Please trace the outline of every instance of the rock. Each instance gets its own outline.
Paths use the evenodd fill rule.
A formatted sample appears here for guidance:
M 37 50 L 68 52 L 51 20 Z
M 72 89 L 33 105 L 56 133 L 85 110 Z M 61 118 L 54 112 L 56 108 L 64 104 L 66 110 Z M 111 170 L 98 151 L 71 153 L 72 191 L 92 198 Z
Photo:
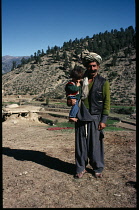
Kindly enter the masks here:
M 11 105 L 7 105 L 6 108 L 15 108 L 20 106 L 17 104 L 9 104 Z
M 132 114 L 130 116 L 131 119 L 136 119 L 136 113 Z
M 27 116 L 29 120 L 34 121 L 39 121 L 38 118 L 38 114 L 37 113 L 33 113 L 29 112 L 29 114 Z

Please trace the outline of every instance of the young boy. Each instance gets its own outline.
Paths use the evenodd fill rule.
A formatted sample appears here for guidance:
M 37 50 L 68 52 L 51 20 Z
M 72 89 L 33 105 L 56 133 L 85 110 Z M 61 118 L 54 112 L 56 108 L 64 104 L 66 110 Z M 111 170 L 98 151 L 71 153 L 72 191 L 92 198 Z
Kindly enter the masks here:
M 82 68 L 78 67 L 80 68 L 73 69 L 70 74 L 70 78 L 73 78 L 66 84 L 65 88 L 67 100 L 67 105 L 70 106 L 71 106 L 68 102 L 68 99 L 76 99 L 76 104 L 74 105 L 72 107 L 69 114 L 69 121 L 77 122 L 76 114 L 77 114 L 79 109 L 78 105 L 81 95 L 81 82 L 80 84 L 82 77 L 83 79 L 83 73 L 84 75 Z

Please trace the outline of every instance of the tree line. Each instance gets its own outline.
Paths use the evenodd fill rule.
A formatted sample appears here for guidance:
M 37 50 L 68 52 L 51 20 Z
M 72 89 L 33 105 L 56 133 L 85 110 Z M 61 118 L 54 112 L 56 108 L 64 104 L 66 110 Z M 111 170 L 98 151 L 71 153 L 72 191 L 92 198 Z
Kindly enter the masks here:
M 126 48 L 125 51 L 125 56 L 126 56 L 131 53 L 131 48 L 136 48 L 136 30 L 132 27 L 134 26 L 129 26 L 129 27 L 125 29 L 121 28 L 120 29 L 119 31 L 115 29 L 114 30 L 112 29 L 109 33 L 107 30 L 103 33 L 95 34 L 91 37 L 87 36 L 85 38 L 77 39 L 77 38 L 73 41 L 70 39 L 68 42 L 64 42 L 62 47 L 55 46 L 50 48 L 50 45 L 45 52 L 43 49 L 36 52 L 27 59 L 23 57 L 20 64 L 16 67 L 16 61 L 13 61 L 13 65 L 11 70 L 18 68 L 32 61 L 37 64 L 38 63 L 40 64 L 42 61 L 41 57 L 45 55 L 51 55 L 54 61 L 58 61 L 63 60 L 64 62 L 64 68 L 68 68 L 67 67 L 73 56 L 78 60 L 80 60 L 79 55 L 83 50 L 87 49 L 88 51 L 92 51 L 99 54 L 103 57 L 103 60 L 107 59 L 110 55 L 114 53 L 115 55 L 113 59 L 113 63 L 115 62 L 116 58 L 116 54 L 117 54 L 120 49 Z M 68 58 L 66 50 L 67 51 L 72 51 L 71 56 Z M 61 56 L 60 51 L 63 52 Z

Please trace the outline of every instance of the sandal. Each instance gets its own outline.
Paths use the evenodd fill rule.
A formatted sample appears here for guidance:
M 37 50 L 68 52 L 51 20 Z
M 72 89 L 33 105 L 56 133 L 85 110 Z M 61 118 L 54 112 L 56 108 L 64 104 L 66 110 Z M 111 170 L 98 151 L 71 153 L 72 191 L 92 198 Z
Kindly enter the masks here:
M 83 176 L 87 171 L 84 169 L 83 171 L 75 175 L 75 178 L 82 178 Z
M 102 173 L 95 173 L 95 177 L 98 178 L 102 178 Z

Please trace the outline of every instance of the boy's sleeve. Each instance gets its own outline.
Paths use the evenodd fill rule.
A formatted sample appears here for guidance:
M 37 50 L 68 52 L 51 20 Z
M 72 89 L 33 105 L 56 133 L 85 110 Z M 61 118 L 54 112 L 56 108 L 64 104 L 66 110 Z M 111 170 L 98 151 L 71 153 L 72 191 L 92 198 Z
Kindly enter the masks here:
M 71 84 L 67 84 L 65 89 L 67 90 L 65 91 L 71 91 L 69 92 L 73 93 L 77 91 L 79 91 L 79 86 L 78 86 Z

